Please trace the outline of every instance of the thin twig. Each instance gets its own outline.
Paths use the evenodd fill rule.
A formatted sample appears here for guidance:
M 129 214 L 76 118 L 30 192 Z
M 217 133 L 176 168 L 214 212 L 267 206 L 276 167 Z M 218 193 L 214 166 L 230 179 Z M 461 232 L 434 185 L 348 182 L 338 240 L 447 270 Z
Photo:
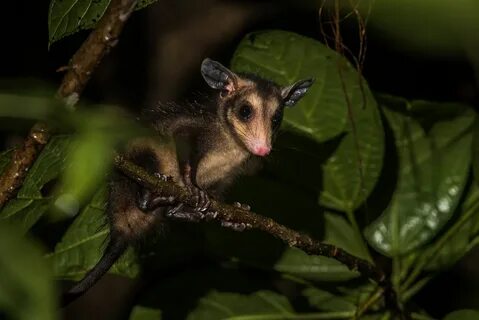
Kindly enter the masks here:
M 138 0 L 112 0 L 105 13 L 98 23 L 97 27 L 91 33 L 71 59 L 65 75 L 57 92 L 57 97 L 65 101 L 66 105 L 73 108 L 95 69 L 109 50 L 118 42 L 118 38 L 124 26 L 135 6 Z M 15 196 L 17 191 L 22 185 L 28 171 L 44 147 L 48 143 L 50 136 L 50 130 L 47 125 L 40 123 L 36 123 L 32 128 L 23 143 L 23 145 L 16 149 L 8 166 L 0 177 L 0 209 L 11 199 Z
M 291 247 L 296 247 L 311 255 L 319 255 L 332 258 L 344 264 L 351 270 L 357 271 L 361 274 L 373 280 L 383 287 L 389 287 L 388 282 L 383 272 L 371 263 L 365 260 L 352 255 L 342 249 L 330 244 L 322 243 L 313 239 L 308 235 L 298 232 L 276 222 L 272 219 L 237 207 L 212 200 L 211 204 L 209 209 L 217 213 L 212 220 L 231 223 L 248 225 L 252 228 L 264 231 L 279 239 Z M 195 197 L 181 187 L 170 181 L 163 181 L 151 175 L 142 168 L 132 163 L 121 156 L 115 157 L 115 165 L 117 169 L 130 178 L 142 185 L 162 195 L 175 197 L 178 201 L 190 206 L 195 206 Z

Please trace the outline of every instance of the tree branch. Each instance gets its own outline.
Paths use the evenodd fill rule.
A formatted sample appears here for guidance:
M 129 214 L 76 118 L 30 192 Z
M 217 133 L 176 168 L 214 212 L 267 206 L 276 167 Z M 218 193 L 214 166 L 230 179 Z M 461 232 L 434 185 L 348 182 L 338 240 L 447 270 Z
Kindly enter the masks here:
M 210 207 L 211 211 L 217 212 L 217 215 L 212 219 L 217 221 L 235 223 L 241 223 L 266 232 L 282 241 L 291 247 L 296 247 L 311 255 L 319 255 L 332 258 L 340 262 L 345 265 L 351 270 L 357 271 L 361 274 L 373 280 L 383 287 L 389 289 L 389 282 L 383 272 L 371 263 L 365 260 L 352 255 L 342 249 L 330 244 L 322 243 L 313 239 L 309 236 L 298 232 L 276 222 L 273 219 L 259 215 L 253 212 L 212 200 Z M 125 159 L 121 156 L 115 157 L 115 165 L 117 169 L 130 178 L 144 186 L 162 195 L 175 197 L 178 201 L 194 207 L 196 202 L 194 197 L 183 188 L 170 181 L 163 181 L 150 174 L 142 168 Z
M 97 27 L 93 30 L 74 55 L 70 61 L 65 75 L 57 92 L 57 98 L 64 100 L 69 107 L 73 107 L 77 102 L 79 97 L 86 85 L 95 69 L 110 49 L 116 45 L 119 36 L 125 24 L 136 5 L 137 0 L 112 0 L 105 13 L 98 23 Z M 41 123 L 37 123 L 31 129 L 22 146 L 16 149 L 8 166 L 0 177 L 0 209 L 11 199 L 13 198 L 25 179 L 26 174 L 50 138 L 50 130 L 46 124 Z

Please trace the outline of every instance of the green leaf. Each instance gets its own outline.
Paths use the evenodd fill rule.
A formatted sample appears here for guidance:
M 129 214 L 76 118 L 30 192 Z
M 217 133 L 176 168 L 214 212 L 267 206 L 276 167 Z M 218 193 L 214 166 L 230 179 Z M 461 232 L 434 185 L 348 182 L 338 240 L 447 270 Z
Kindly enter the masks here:
M 467 309 L 463 309 L 465 310 L 458 310 L 450 313 L 443 318 L 443 320 L 475 320 L 479 319 L 479 311 L 475 310 Z
M 254 317 L 269 317 L 269 319 L 283 319 L 293 315 L 294 311 L 287 298 L 271 291 L 261 291 L 248 295 L 244 295 L 232 293 L 212 291 L 207 295 L 200 299 L 198 307 L 189 314 L 187 320 L 207 320 L 224 319 L 243 316 Z
M 315 287 L 311 287 L 306 289 L 302 293 L 308 300 L 310 304 L 320 310 L 331 311 L 355 311 L 357 305 L 339 296 L 325 290 L 320 289 Z
M 77 280 L 81 279 L 87 271 L 91 270 L 100 259 L 107 244 L 109 229 L 105 214 L 106 200 L 106 188 L 102 187 L 95 195 L 90 202 L 75 219 L 56 246 L 54 251 L 47 256 L 52 262 L 54 268 L 55 276 L 60 279 Z M 148 241 L 143 244 L 141 250 L 135 251 L 132 246 L 113 266 L 109 272 L 131 278 L 135 278 L 139 275 L 140 264 L 144 264 L 151 268 L 166 268 L 176 264 L 183 263 L 202 250 L 202 243 L 195 237 L 198 227 L 189 230 L 188 226 L 182 225 L 177 228 L 173 225 L 169 225 L 168 232 L 159 227 L 158 232 L 161 236 L 156 239 L 154 235 L 149 235 Z
M 252 72 L 273 80 L 282 85 L 290 84 L 299 79 L 315 77 L 316 81 L 306 95 L 297 106 L 286 110 L 284 121 L 289 129 L 320 143 L 336 138 L 340 139 L 339 144 L 332 155 L 322 164 L 323 176 L 322 181 L 317 181 L 317 186 L 321 186 L 320 201 L 323 205 L 343 211 L 352 211 L 364 201 L 374 186 L 381 171 L 384 146 L 383 130 L 376 103 L 364 80 L 359 81 L 358 73 L 345 59 L 317 41 L 292 33 L 281 31 L 266 31 L 249 34 L 243 39 L 236 51 L 232 61 L 232 69 L 241 72 Z M 346 88 L 346 94 L 342 88 Z
M 108 231 L 105 219 L 104 211 L 106 204 L 106 188 L 101 188 L 93 198 L 90 204 L 84 208 L 80 215 L 75 220 L 68 229 L 60 241 L 56 246 L 54 252 L 46 256 L 53 266 L 55 277 L 60 279 L 77 280 L 81 279 L 87 271 L 91 270 L 100 258 L 107 241 Z M 128 250 L 123 256 L 112 268 L 109 272 L 133 278 L 139 274 L 139 267 L 136 263 L 136 259 L 132 250 Z
M 24 231 L 30 229 L 43 215 L 49 207 L 50 197 L 42 195 L 42 190 L 45 185 L 57 178 L 64 167 L 67 152 L 70 141 L 67 136 L 53 136 L 29 171 L 21 188 L 17 194 L 17 198 L 10 200 L 0 213 L 0 220 L 14 221 L 18 223 Z
M 479 200 L 479 187 L 473 183 L 465 201 L 461 204 L 460 213 L 457 223 L 462 223 L 462 226 L 458 228 L 450 238 L 444 244 L 439 251 L 433 254 L 431 259 L 428 263 L 426 267 L 427 270 L 442 270 L 450 267 L 459 260 L 472 249 L 479 244 L 479 212 L 478 208 Z M 468 210 L 472 210 L 471 214 L 467 220 L 462 221 Z M 424 250 L 424 254 L 428 255 L 429 250 L 431 250 L 435 247 L 433 243 L 430 247 Z M 442 241 L 440 237 L 438 241 Z M 452 230 L 451 228 L 447 231 Z
M 12 153 L 12 150 L 7 150 L 0 153 L 0 172 L 1 174 L 10 162 Z
M 57 202 L 58 206 L 69 215 L 74 216 L 77 212 L 80 204 L 90 197 L 93 192 L 105 181 L 112 165 L 112 161 L 114 144 L 119 139 L 113 135 L 93 129 L 89 123 L 83 128 L 80 134 L 75 136 L 69 149 L 69 153 L 67 158 L 68 166 L 65 170 L 61 180 L 62 189 Z
M 346 266 L 335 260 L 330 258 L 319 256 L 311 256 L 296 248 L 287 248 L 280 259 L 275 265 L 277 271 L 289 273 L 306 279 L 328 281 L 346 281 L 360 276 L 357 272 L 350 271 Z M 368 255 L 360 244 L 360 240 L 356 238 L 356 234 L 346 220 L 342 217 L 336 214 L 330 213 L 325 213 L 325 237 L 324 242 L 335 245 L 358 257 L 366 259 Z
M 399 160 L 399 174 L 396 189 L 388 206 L 381 216 L 366 229 L 365 234 L 370 244 L 381 253 L 391 256 L 407 253 L 431 240 L 451 218 L 461 196 L 469 173 L 471 158 L 471 142 L 472 138 L 471 127 L 476 114 L 466 106 L 455 104 L 442 104 L 422 101 L 408 102 L 404 100 L 385 96 L 383 98 L 385 116 L 393 132 Z
M 103 15 L 111 1 L 112 0 L 51 0 L 49 10 L 48 20 L 49 36 L 49 45 L 69 35 L 82 30 L 93 28 Z M 157 1 L 155 0 L 139 0 L 136 7 L 137 10 L 145 7 Z
M 160 310 L 139 305 L 134 307 L 130 315 L 129 320 L 161 320 L 161 312 Z
M 59 319 L 56 298 L 56 294 L 51 270 L 42 257 L 41 250 L 36 244 L 22 237 L 20 232 L 12 225 L 0 224 L 0 297 L 0 315 L 6 315 L 8 319 L 14 319 L 27 320 L 31 319 L 46 320 L 50 320 Z

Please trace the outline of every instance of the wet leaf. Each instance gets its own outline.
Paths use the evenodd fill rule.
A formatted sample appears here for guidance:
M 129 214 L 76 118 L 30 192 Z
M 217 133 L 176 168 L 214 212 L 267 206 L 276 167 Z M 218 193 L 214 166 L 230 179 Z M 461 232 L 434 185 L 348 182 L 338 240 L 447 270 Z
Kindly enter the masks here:
M 421 101 L 411 102 L 391 97 L 384 97 L 384 114 L 393 132 L 399 160 L 399 175 L 397 185 L 391 201 L 382 215 L 367 228 L 366 236 L 370 244 L 377 250 L 386 255 L 393 256 L 406 253 L 430 241 L 451 218 L 464 189 L 470 169 L 472 132 L 471 128 L 475 115 L 473 111 L 463 105 L 453 104 L 443 104 Z
M 452 237 L 444 244 L 439 251 L 434 254 L 432 258 L 428 263 L 426 267 L 427 270 L 441 270 L 451 267 L 472 249 L 479 244 L 479 211 L 476 206 L 479 204 L 479 187 L 474 184 L 469 192 L 467 197 L 460 207 L 460 216 L 456 222 L 457 223 L 462 222 L 462 226 L 458 229 L 456 231 Z M 472 213 L 467 220 L 463 222 L 461 221 L 464 214 L 471 209 Z M 423 253 L 427 255 L 429 250 L 433 250 L 434 242 L 430 248 L 426 248 Z M 440 241 L 440 237 L 437 241 Z

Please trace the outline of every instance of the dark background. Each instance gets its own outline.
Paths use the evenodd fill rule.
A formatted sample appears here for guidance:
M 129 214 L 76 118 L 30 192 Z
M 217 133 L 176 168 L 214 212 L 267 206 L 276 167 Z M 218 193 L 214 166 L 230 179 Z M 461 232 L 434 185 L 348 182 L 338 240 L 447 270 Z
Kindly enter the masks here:
M 237 44 L 246 33 L 260 29 L 281 29 L 296 32 L 322 41 L 319 24 L 319 4 L 306 1 L 247 1 L 193 0 L 189 1 L 161 0 L 155 4 L 132 15 L 117 45 L 102 63 L 84 92 L 82 100 L 97 103 L 117 104 L 135 111 L 158 100 L 164 101 L 180 99 L 203 87 L 198 70 L 203 57 L 210 57 L 228 64 Z M 473 65 L 462 50 L 433 54 L 403 46 L 396 38 L 385 35 L 381 28 L 370 25 L 367 42 L 368 47 L 363 74 L 373 91 L 389 93 L 413 99 L 428 99 L 438 101 L 460 101 L 477 107 L 479 93 Z M 88 31 L 81 32 L 55 43 L 48 50 L 48 33 L 47 20 L 49 0 L 9 1 L 2 13 L 0 68 L 0 91 L 10 91 L 22 87 L 50 85 L 53 90 L 60 82 L 62 75 L 55 70 L 68 64 L 69 59 L 87 36 Z M 427 311 L 438 317 L 449 311 L 460 308 L 479 308 L 479 272 L 476 267 L 479 261 L 479 251 L 471 253 L 451 270 L 443 274 L 426 287 L 418 298 Z M 134 285 L 129 281 L 113 276 L 108 276 L 88 294 L 70 307 L 64 316 L 70 319 L 81 319 L 86 317 L 84 304 L 96 306 L 88 314 L 88 319 L 103 319 L 114 316 L 118 311 L 114 307 Z M 352 21 L 345 21 L 342 29 L 345 44 L 355 52 L 358 46 L 357 25 Z M 16 139 L 1 132 L 2 144 Z M 76 312 L 80 307 L 83 311 L 81 316 Z

